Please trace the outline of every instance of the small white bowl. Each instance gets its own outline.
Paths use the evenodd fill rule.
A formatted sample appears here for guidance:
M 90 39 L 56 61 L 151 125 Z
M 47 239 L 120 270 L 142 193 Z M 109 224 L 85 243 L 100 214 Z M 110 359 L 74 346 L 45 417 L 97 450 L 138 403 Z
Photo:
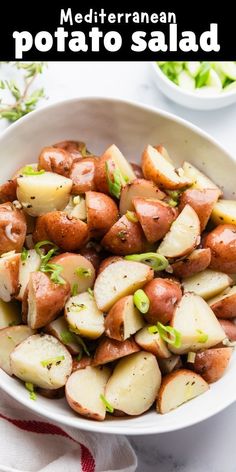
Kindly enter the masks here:
M 183 160 L 188 160 L 212 178 L 215 182 L 223 187 L 226 198 L 234 198 L 236 162 L 228 152 L 207 134 L 195 126 L 171 114 L 149 107 L 126 101 L 92 97 L 94 98 L 75 98 L 44 107 L 27 115 L 8 128 L 0 137 L 0 153 L 1 183 L 11 177 L 22 165 L 37 160 L 40 150 L 44 146 L 66 139 L 83 140 L 88 144 L 88 148 L 100 155 L 110 144 L 115 143 L 129 160 L 140 163 L 140 156 L 147 143 L 164 145 L 170 153 L 178 168 Z M 153 409 L 140 417 L 120 418 L 107 418 L 103 423 L 86 419 L 75 414 L 69 407 L 64 399 L 51 400 L 38 396 L 36 401 L 32 401 L 22 382 L 0 370 L 0 387 L 20 403 L 41 415 L 69 426 L 84 430 L 103 433 L 144 435 L 178 430 L 199 422 L 219 412 L 236 400 L 236 353 L 235 353 L 225 374 L 219 381 L 211 385 L 209 391 L 166 415 L 158 415 Z
M 156 86 L 158 87 L 160 91 L 164 94 L 170 99 L 181 105 L 192 109 L 203 110 L 208 110 L 221 108 L 233 104 L 236 100 L 236 89 L 232 91 L 215 93 L 214 95 L 205 96 L 199 95 L 195 92 L 186 91 L 181 88 L 169 79 L 162 71 L 159 67 L 156 62 L 152 62 L 151 65 L 153 70 L 153 74 Z

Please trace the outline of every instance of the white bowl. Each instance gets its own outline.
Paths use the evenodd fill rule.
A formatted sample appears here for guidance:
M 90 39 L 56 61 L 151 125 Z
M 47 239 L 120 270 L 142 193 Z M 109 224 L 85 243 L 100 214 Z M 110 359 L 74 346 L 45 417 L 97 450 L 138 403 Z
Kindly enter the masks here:
M 221 108 L 233 104 L 236 100 L 236 90 L 231 91 L 227 92 L 217 93 L 217 92 L 213 95 L 199 95 L 195 92 L 186 91 L 181 88 L 169 79 L 162 71 L 158 66 L 156 62 L 152 62 L 151 66 L 153 70 L 153 74 L 154 80 L 156 85 L 159 89 L 164 94 L 170 99 L 181 105 L 192 109 L 203 110 L 208 110 Z
M 88 143 L 88 148 L 99 154 L 114 141 L 129 159 L 139 162 L 142 150 L 147 143 L 161 143 L 168 148 L 170 154 L 179 165 L 185 158 L 204 171 L 217 183 L 225 187 L 225 196 L 234 197 L 236 163 L 230 155 L 215 141 L 200 129 L 181 119 L 162 111 L 128 102 L 113 99 L 93 98 L 77 98 L 51 105 L 34 112 L 9 127 L 0 137 L 0 161 L 2 181 L 11 177 L 16 169 L 29 162 L 36 161 L 40 150 L 44 146 L 65 139 L 81 139 Z M 159 416 L 154 410 L 141 416 L 127 419 L 118 418 L 114 419 L 110 418 L 103 422 L 88 420 L 77 415 L 71 410 L 64 400 L 51 400 L 38 396 L 36 401 L 32 401 L 22 383 L 0 370 L 0 387 L 22 404 L 42 415 L 70 426 L 90 431 L 120 434 L 142 434 L 161 433 L 180 429 L 201 421 L 222 410 L 236 400 L 236 356 L 234 356 L 229 368 L 223 378 L 211 386 L 208 392 L 168 414 Z

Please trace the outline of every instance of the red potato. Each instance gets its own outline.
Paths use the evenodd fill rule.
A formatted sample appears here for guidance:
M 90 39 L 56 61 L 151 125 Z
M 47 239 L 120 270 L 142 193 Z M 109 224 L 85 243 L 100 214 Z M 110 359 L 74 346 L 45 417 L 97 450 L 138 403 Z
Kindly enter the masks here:
M 138 164 L 131 162 L 130 163 L 130 164 L 134 172 L 137 179 L 142 179 L 144 178 L 141 166 L 138 165 Z
M 172 354 L 170 357 L 166 358 L 158 358 L 158 362 L 160 370 L 163 375 L 168 374 L 183 367 L 182 361 L 180 356 Z
M 131 221 L 124 215 L 113 225 L 103 238 L 101 242 L 102 246 L 107 250 L 117 255 L 126 255 L 136 253 L 142 253 L 145 249 L 145 240 L 143 232 L 141 227 L 139 223 L 135 223 Z
M 200 221 L 201 233 L 205 229 L 210 218 L 213 208 L 219 197 L 219 193 L 217 189 L 188 189 L 183 192 L 180 198 L 179 208 L 181 212 L 186 204 L 188 204 L 194 209 L 198 216 Z
M 133 199 L 133 203 L 137 217 L 141 225 L 147 240 L 151 243 L 153 243 L 163 238 L 170 228 L 172 223 L 176 218 L 178 213 L 176 209 L 171 207 L 165 203 L 157 200 L 146 199 L 137 197 Z
M 8 181 L 0 185 L 0 202 L 3 203 L 12 202 L 17 199 L 16 192 L 17 186 L 16 179 L 11 179 L 13 180 L 8 180 Z
M 121 215 L 126 214 L 127 211 L 134 211 L 133 199 L 137 197 L 138 198 L 145 198 L 157 200 L 163 200 L 166 196 L 154 183 L 143 178 L 139 178 L 122 188 L 120 198 L 120 202 L 119 207 Z
M 106 367 L 95 367 L 89 366 L 84 369 L 77 370 L 71 374 L 66 384 L 65 392 L 66 394 L 66 399 L 70 407 L 77 413 L 88 418 L 101 421 L 105 419 L 106 413 L 106 408 L 105 403 L 101 400 L 101 395 L 104 395 L 106 385 L 110 375 L 110 370 Z
M 27 324 L 33 329 L 38 329 L 44 327 L 56 318 L 63 309 L 67 300 L 70 295 L 70 285 L 65 280 L 65 283 L 60 285 L 53 283 L 47 275 L 41 272 L 35 272 L 31 274 L 27 289 L 24 296 L 22 308 L 23 315 L 27 320 Z
M 211 252 L 211 261 L 210 268 L 215 270 L 219 270 L 230 274 L 236 272 L 236 225 L 226 224 L 218 226 L 205 236 L 203 246 L 206 248 L 210 248 Z
M 183 175 L 182 177 L 180 170 L 179 173 L 175 168 L 157 149 L 150 145 L 148 145 L 144 151 L 142 155 L 142 170 L 144 175 L 146 179 L 151 180 L 157 184 L 160 188 L 169 189 L 181 189 L 191 185 L 192 181 L 188 178 Z
M 173 160 L 171 159 L 169 154 L 166 148 L 162 145 L 157 145 L 153 146 L 166 160 L 172 164 L 173 164 Z
M 99 192 L 91 192 L 86 192 L 86 198 L 87 218 L 88 230 L 92 237 L 100 237 L 104 236 L 116 222 L 119 216 L 117 207 L 115 202 L 109 196 Z
M 167 413 L 175 409 L 184 403 L 200 395 L 207 391 L 209 387 L 207 383 L 201 376 L 196 373 L 186 369 L 181 369 L 166 375 L 163 379 L 157 398 L 157 411 L 162 414 Z
M 123 187 L 126 184 L 125 179 L 126 178 L 131 182 L 136 178 L 135 174 L 131 166 L 125 158 L 119 149 L 113 144 L 108 148 L 100 158 L 96 164 L 95 175 L 95 185 L 97 189 L 101 192 L 109 194 L 109 190 L 107 178 L 106 163 L 108 164 L 109 170 L 112 175 L 115 169 L 119 170 L 121 174 L 121 183 Z
M 21 210 L 16 209 L 12 203 L 8 202 L 0 205 L 0 255 L 8 252 L 13 251 L 20 252 L 23 246 L 26 235 L 26 220 L 24 214 Z
M 227 338 L 231 341 L 236 341 L 236 326 L 232 321 L 224 319 L 219 319 L 219 322 L 225 333 Z
M 158 249 L 157 248 L 157 252 L 164 256 L 168 258 L 179 258 L 191 253 L 200 242 L 200 224 L 199 219 L 196 213 L 190 205 L 186 205 L 182 211 L 175 220 L 172 225 L 169 231 L 165 236 Z
M 42 388 L 38 387 L 37 390 L 37 394 L 38 394 L 48 399 L 53 399 L 51 400 L 59 399 L 63 398 L 65 395 L 65 391 L 64 387 L 61 387 L 57 389 L 52 390 L 50 389 Z
M 182 296 L 182 292 L 180 284 L 170 279 L 155 278 L 146 285 L 145 284 L 144 290 L 150 301 L 150 306 L 148 312 L 144 316 L 147 322 L 151 324 L 156 324 L 158 321 L 166 325 L 172 318 L 175 308 L 177 304 L 180 300 Z
M 192 183 L 192 188 L 197 189 L 212 189 L 217 190 L 219 198 L 222 194 L 222 190 L 214 183 L 204 174 L 198 169 L 188 162 L 185 161 L 183 164 L 184 175 L 191 180 L 192 180 L 193 184 Z
M 18 292 L 19 288 L 19 276 L 20 258 L 20 254 L 10 253 L 0 257 L 0 299 L 5 302 L 9 302 Z
M 53 242 L 64 250 L 67 251 L 72 251 L 79 250 L 86 242 L 88 238 L 88 229 L 87 224 L 77 218 L 69 217 L 63 212 L 59 211 L 54 211 L 41 216 L 37 218 L 35 230 L 33 234 L 33 238 L 35 243 L 43 240 L 49 240 Z
M 95 353 L 92 365 L 97 366 L 102 365 L 116 360 L 134 353 L 140 351 L 140 348 L 132 338 L 127 339 L 121 342 L 116 340 L 107 338 L 103 338 L 99 343 Z
M 41 263 L 41 259 L 39 255 L 35 250 L 36 249 L 32 249 L 27 252 L 27 254 L 25 260 L 20 260 L 19 271 L 19 291 L 16 297 L 18 300 L 22 301 L 26 289 L 29 281 L 30 275 L 33 272 L 35 272 L 39 270 Z
M 58 318 L 52 321 L 47 325 L 44 328 L 44 332 L 51 335 L 55 337 L 64 344 L 72 355 L 77 355 L 81 353 L 82 349 L 80 344 L 76 341 L 77 339 L 75 334 L 70 332 L 69 328 L 64 316 L 59 316 Z
M 116 263 L 114 262 L 125 260 L 120 256 L 110 256 L 109 258 L 103 259 L 99 267 L 98 274 L 99 275 L 105 268 L 111 264 Z
M 76 283 L 77 293 L 81 293 L 92 287 L 94 283 L 95 277 L 95 270 L 93 266 L 89 260 L 79 254 L 71 253 L 67 252 L 53 257 L 50 261 L 51 263 L 58 264 L 63 268 L 60 275 L 69 283 L 72 291 Z
M 133 333 L 134 334 L 144 326 L 144 321 L 142 316 L 139 311 L 134 305 L 133 300 L 133 296 L 129 295 L 120 299 L 113 305 L 105 319 L 105 332 L 108 337 L 114 339 L 118 341 L 123 341 L 130 337 Z
M 92 360 L 92 358 L 87 356 L 83 356 L 80 360 L 78 360 L 75 358 L 73 359 L 72 368 L 72 372 L 74 372 L 78 370 L 84 369 L 89 366 L 91 366 Z
M 103 334 L 105 329 L 104 324 L 104 316 L 102 311 L 98 309 L 97 305 L 93 296 L 89 292 L 85 292 L 78 295 L 70 297 L 65 306 L 65 317 L 71 331 L 83 337 L 91 339 L 97 339 Z
M 144 264 L 138 262 L 122 260 L 118 260 L 112 264 L 110 264 L 100 273 L 95 282 L 94 289 L 94 297 L 98 308 L 106 312 L 114 305 L 116 301 L 123 297 L 134 293 L 137 289 L 141 288 L 149 281 L 153 279 L 154 273 L 150 267 Z
M 219 348 L 209 349 L 202 352 L 198 352 L 196 355 L 193 367 L 195 372 L 201 375 L 204 380 L 208 383 L 212 383 L 217 381 L 223 376 L 228 365 L 233 352 L 233 349 L 229 347 Z
M 193 292 L 200 296 L 206 300 L 208 300 L 217 295 L 221 293 L 226 289 L 232 284 L 232 279 L 226 274 L 222 272 L 214 271 L 208 268 L 201 272 L 195 274 L 189 277 L 184 278 L 182 281 L 182 285 L 184 289 L 184 292 Z
M 69 176 L 73 183 L 71 193 L 75 195 L 86 192 L 91 190 L 91 191 L 96 189 L 95 182 L 95 174 L 96 162 L 97 160 L 93 157 L 89 157 L 77 160 L 73 163 L 70 171 Z
M 101 254 L 95 248 L 91 247 L 86 247 L 86 246 L 80 249 L 80 251 L 81 256 L 82 256 L 88 260 L 93 266 L 96 272 L 97 272 L 100 266 L 102 258 Z
M 52 172 L 62 175 L 69 178 L 71 168 L 73 161 L 72 156 L 64 149 L 60 148 L 56 148 L 51 146 L 52 147 L 44 147 L 41 152 L 38 159 L 39 164 L 38 165 L 38 170 L 44 169 L 45 171 Z
M 189 277 L 197 273 L 205 270 L 209 266 L 211 259 L 211 252 L 209 248 L 203 249 L 197 249 L 192 252 L 188 257 L 182 260 L 174 262 L 172 265 L 173 273 L 176 277 L 181 278 Z
M 236 286 L 227 289 L 223 292 L 222 292 L 217 296 L 209 300 L 208 303 L 215 314 L 218 318 L 230 319 L 236 317 Z
M 33 330 L 27 326 L 23 325 L 19 325 L 17 326 L 13 326 L 4 328 L 0 330 L 0 368 L 4 370 L 8 375 L 12 375 L 12 371 L 10 363 L 10 355 L 13 351 L 17 345 L 24 341 L 25 339 L 34 334 Z
M 69 140 L 66 140 L 53 144 L 53 147 L 63 149 L 69 153 L 70 153 L 73 158 L 73 160 L 85 157 L 88 154 L 90 154 L 85 143 L 80 141 Z
M 165 359 L 171 357 L 171 353 L 168 349 L 167 344 L 163 341 L 158 332 L 157 333 L 153 333 L 149 332 L 148 328 L 150 327 L 146 326 L 145 325 L 135 336 L 135 340 L 138 345 L 139 346 L 144 350 L 150 352 L 159 358 Z

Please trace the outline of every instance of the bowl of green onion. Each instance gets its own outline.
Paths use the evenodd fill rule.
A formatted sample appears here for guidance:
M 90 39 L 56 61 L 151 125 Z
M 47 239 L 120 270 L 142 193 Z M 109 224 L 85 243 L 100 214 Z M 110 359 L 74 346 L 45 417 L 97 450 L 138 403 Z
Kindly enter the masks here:
M 189 108 L 207 110 L 224 107 L 236 102 L 236 62 L 230 61 L 207 62 L 205 61 L 191 61 L 187 62 L 181 61 L 176 62 L 172 61 L 163 61 L 161 62 L 153 62 L 152 65 L 155 76 L 155 82 L 158 87 L 166 96 L 179 104 Z

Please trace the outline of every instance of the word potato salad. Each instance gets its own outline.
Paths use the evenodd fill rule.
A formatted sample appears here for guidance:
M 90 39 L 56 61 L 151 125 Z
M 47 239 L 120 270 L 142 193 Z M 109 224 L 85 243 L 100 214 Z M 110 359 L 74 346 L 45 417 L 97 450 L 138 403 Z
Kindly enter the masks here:
M 236 201 L 225 200 L 219 187 L 190 163 L 185 161 L 177 170 L 167 150 L 161 145 L 147 145 L 142 154 L 140 164 L 129 163 L 114 143 L 101 156 L 93 155 L 84 142 L 64 141 L 42 149 L 37 161 L 18 169 L 0 189 L 0 366 L 6 373 L 19 379 L 26 387 L 25 395 L 36 401 L 39 394 L 53 400 L 65 396 L 69 406 L 80 415 L 95 420 L 104 420 L 108 414 L 123 417 L 140 415 L 152 408 L 159 414 L 165 414 L 207 391 L 211 383 L 219 380 L 227 369 L 236 339 L 236 289 L 234 285 L 236 270 Z

